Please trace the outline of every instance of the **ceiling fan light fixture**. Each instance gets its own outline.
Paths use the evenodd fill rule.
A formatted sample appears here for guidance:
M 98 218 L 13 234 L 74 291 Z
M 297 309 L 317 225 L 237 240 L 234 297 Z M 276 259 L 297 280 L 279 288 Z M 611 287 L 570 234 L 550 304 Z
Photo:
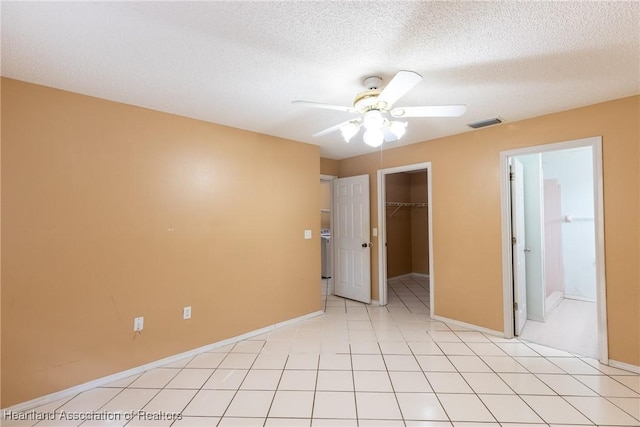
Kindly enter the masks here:
M 363 123 L 364 127 L 368 130 L 380 130 L 385 123 L 385 120 L 380 111 L 374 109 L 368 111 L 364 114 Z
M 372 147 L 377 147 L 381 146 L 384 141 L 384 135 L 381 129 L 379 128 L 377 129 L 367 129 L 363 136 L 363 139 L 366 144 Z
M 403 137 L 406 131 L 407 123 L 408 122 L 392 121 L 391 120 L 388 127 L 391 132 L 395 136 L 397 140 Z
M 358 123 L 354 122 L 349 122 L 340 128 L 343 137 L 346 142 L 350 142 L 351 139 L 359 132 L 360 126 Z

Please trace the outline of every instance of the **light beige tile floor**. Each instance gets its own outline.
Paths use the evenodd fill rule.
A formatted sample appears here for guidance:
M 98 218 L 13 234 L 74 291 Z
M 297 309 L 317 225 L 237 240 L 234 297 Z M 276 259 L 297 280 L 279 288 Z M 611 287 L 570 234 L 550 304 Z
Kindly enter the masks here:
M 527 320 L 520 336 L 521 339 L 589 357 L 598 358 L 597 303 L 570 299 L 563 299 L 559 305 L 550 313 L 544 322 L 532 320 Z
M 385 307 L 370 306 L 332 296 L 325 296 L 325 314 L 260 336 L 165 366 L 37 408 L 36 412 L 55 411 L 57 417 L 73 412 L 89 414 L 107 411 L 122 415 L 120 420 L 84 420 L 3 421 L 1 426 L 117 426 L 274 426 L 405 427 L 574 426 L 640 426 L 640 375 L 602 365 L 595 360 L 535 344 L 493 336 L 430 320 L 428 312 L 429 297 L 425 280 L 409 278 L 390 282 L 389 305 Z M 164 415 L 163 419 L 146 419 L 138 414 Z

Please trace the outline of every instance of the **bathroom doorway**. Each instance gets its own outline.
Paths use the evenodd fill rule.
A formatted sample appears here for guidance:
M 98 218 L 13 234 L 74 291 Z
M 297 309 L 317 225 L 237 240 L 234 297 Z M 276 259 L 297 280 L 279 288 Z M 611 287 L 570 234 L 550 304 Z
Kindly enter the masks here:
M 602 183 L 600 137 L 510 151 L 501 153 L 505 178 L 511 182 L 522 179 L 524 198 L 523 210 L 525 232 L 512 242 L 516 234 L 511 232 L 518 211 L 511 191 L 503 186 L 503 264 L 505 272 L 505 331 L 507 336 L 518 335 L 521 339 L 576 354 L 597 359 L 604 363 L 608 360 L 606 341 L 606 315 L 603 248 Z M 514 273 L 516 254 L 515 248 L 523 245 L 526 274 L 517 278 Z M 509 175 L 506 164 L 516 161 L 522 165 L 522 176 Z M 524 278 L 523 293 L 513 287 Z

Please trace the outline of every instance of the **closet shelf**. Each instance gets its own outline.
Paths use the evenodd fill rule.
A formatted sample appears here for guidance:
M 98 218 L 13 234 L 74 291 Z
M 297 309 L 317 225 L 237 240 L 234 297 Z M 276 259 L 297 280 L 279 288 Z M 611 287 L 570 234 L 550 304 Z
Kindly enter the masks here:
M 422 203 L 400 202 L 386 202 L 386 206 L 389 207 L 395 207 L 396 209 L 391 213 L 390 218 L 402 207 L 421 208 L 427 207 L 429 205 L 426 203 Z

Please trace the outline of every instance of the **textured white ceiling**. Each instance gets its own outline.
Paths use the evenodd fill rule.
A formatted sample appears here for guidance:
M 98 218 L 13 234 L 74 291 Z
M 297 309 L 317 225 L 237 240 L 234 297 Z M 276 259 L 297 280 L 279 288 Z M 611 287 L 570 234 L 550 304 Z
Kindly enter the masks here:
M 503 2 L 353 1 L 75 2 L 1 2 L 2 43 L 1 68 L 3 76 L 254 131 L 319 145 L 323 156 L 338 159 L 373 151 L 358 138 L 344 144 L 339 132 L 315 139 L 311 134 L 353 117 L 347 113 L 290 105 L 298 99 L 350 106 L 366 75 L 379 75 L 387 82 L 400 69 L 418 71 L 425 79 L 395 106 L 454 104 L 467 104 L 468 112 L 460 118 L 410 118 L 407 133 L 401 141 L 383 145 L 387 148 L 469 131 L 466 123 L 498 116 L 512 121 L 640 93 L 640 2 Z

